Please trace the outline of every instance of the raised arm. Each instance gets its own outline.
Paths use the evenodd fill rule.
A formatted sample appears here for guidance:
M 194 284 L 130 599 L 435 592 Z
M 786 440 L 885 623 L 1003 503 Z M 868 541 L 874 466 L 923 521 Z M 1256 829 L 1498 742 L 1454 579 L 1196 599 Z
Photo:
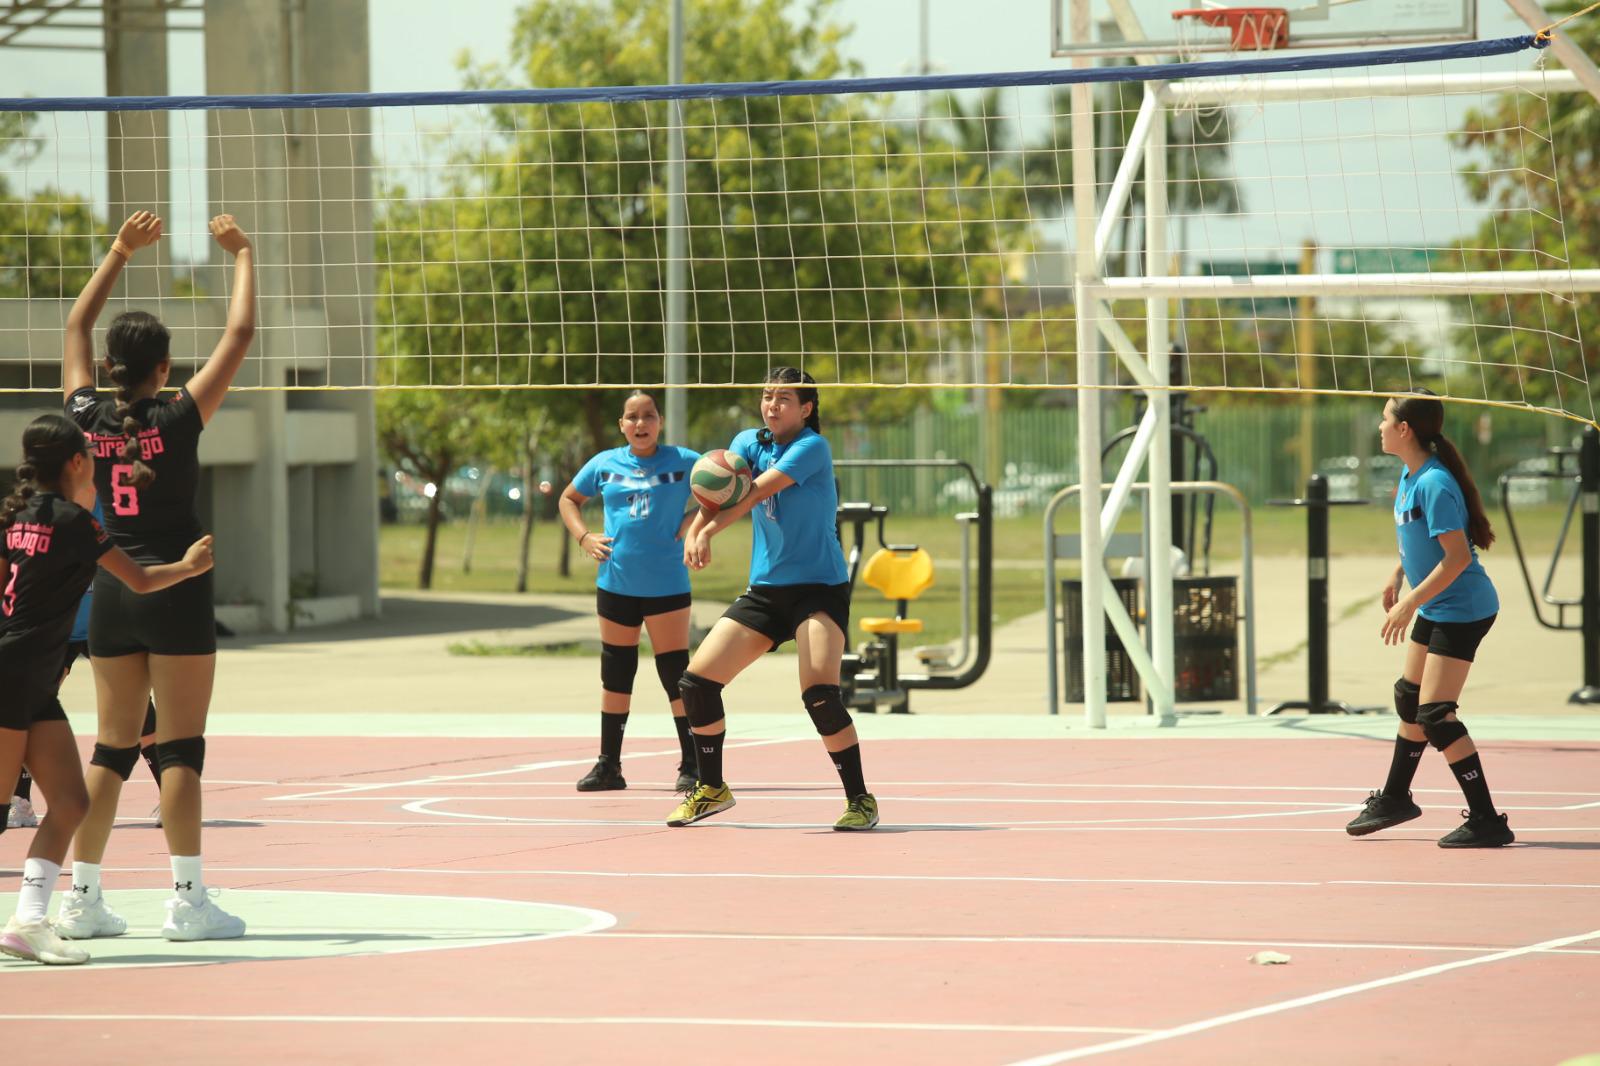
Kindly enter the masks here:
M 204 366 L 186 385 L 185 389 L 196 404 L 203 422 L 208 423 L 220 406 L 253 340 L 256 320 L 255 280 L 253 266 L 253 250 L 248 236 L 239 228 L 231 215 L 222 214 L 212 219 L 209 225 L 210 232 L 219 245 L 235 259 L 235 273 L 226 326 L 222 337 Z
M 124 266 L 136 250 L 154 243 L 161 236 L 162 220 L 149 212 L 140 210 L 124 222 L 105 257 L 81 292 L 70 311 L 66 322 L 63 352 L 63 372 L 62 381 L 64 397 L 69 397 L 79 389 L 93 385 L 95 381 L 92 331 Z

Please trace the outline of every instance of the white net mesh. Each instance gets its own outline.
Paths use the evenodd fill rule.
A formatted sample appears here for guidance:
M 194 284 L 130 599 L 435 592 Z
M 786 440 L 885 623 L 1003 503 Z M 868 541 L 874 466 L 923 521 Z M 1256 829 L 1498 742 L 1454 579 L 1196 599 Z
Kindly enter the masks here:
M 256 237 L 261 296 L 258 348 L 241 383 L 247 387 L 578 387 L 659 384 L 664 379 L 668 264 L 666 151 L 675 111 L 684 126 L 686 349 L 689 385 L 755 384 L 773 364 L 799 364 L 827 385 L 1074 387 L 1073 212 L 1101 213 L 1147 86 L 1139 80 L 1094 86 L 1097 202 L 1073 204 L 1069 94 L 1058 73 L 1007 77 L 1002 87 L 864 92 L 740 93 L 674 102 L 634 89 L 598 101 L 514 103 L 457 93 L 449 103 L 145 112 L 0 111 L 0 388 L 22 391 L 57 387 L 61 320 L 124 211 L 165 202 L 168 232 L 157 255 L 136 259 L 108 310 L 144 306 L 172 325 L 179 362 L 204 358 L 221 327 L 228 290 L 223 263 L 204 239 L 204 219 L 226 209 Z M 1528 53 L 1507 59 L 1436 62 L 1341 74 L 1336 99 L 1286 99 L 1285 74 L 1166 84 L 1169 273 L 1182 280 L 1145 283 L 1142 189 L 1109 228 L 1101 291 L 1129 340 L 1142 344 L 1146 295 L 1165 293 L 1188 388 L 1384 392 L 1424 384 L 1450 396 L 1593 417 L 1575 294 L 1588 251 L 1571 248 L 1551 94 Z M 1504 86 L 1462 85 L 1506 69 Z

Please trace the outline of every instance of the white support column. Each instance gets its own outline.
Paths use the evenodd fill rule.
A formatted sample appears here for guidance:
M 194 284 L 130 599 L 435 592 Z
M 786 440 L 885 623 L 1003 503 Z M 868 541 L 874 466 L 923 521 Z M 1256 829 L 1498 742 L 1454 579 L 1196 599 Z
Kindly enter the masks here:
M 169 216 L 169 115 L 165 110 L 108 112 L 107 121 L 108 224 L 112 233 L 133 211 L 148 210 L 164 217 Z M 103 6 L 106 91 L 108 96 L 165 96 L 168 92 L 168 58 L 165 5 L 153 0 L 106 0 Z M 124 273 L 119 298 L 139 302 L 158 301 L 166 287 L 162 281 L 169 258 L 166 249 L 159 243 Z M 159 304 L 144 309 L 157 312 Z
M 1155 94 L 1147 91 L 1130 134 L 1095 232 L 1096 271 L 1103 272 L 1105 258 L 1112 235 L 1128 206 L 1134 181 L 1138 174 L 1149 140 L 1153 116 L 1164 113 Z
M 1170 302 L 1163 296 L 1148 300 L 1147 319 L 1149 370 L 1158 387 L 1148 390 L 1147 418 L 1154 421 L 1154 439 L 1149 455 L 1148 492 L 1146 496 L 1147 538 L 1150 548 L 1147 570 L 1151 659 L 1157 678 L 1145 678 L 1155 714 L 1163 725 L 1175 722 L 1174 604 L 1171 561 L 1172 529 L 1170 382 Z M 1145 160 L 1146 274 L 1163 277 L 1169 273 L 1168 231 L 1167 110 L 1159 105 L 1160 85 L 1147 85 L 1144 104 L 1157 103 Z
M 1097 318 L 1098 302 L 1089 291 L 1098 275 L 1095 253 L 1096 201 L 1092 86 L 1080 82 L 1070 88 L 1071 107 L 1073 204 L 1075 220 L 1075 299 L 1078 370 L 1078 440 L 1080 476 L 1080 542 L 1082 566 L 1082 640 L 1085 724 L 1096 729 L 1106 727 L 1105 589 L 1106 585 L 1100 530 L 1101 500 L 1101 405 L 1097 387 L 1100 383 Z M 1074 39 L 1088 40 L 1090 22 L 1088 0 L 1072 0 L 1070 17 Z M 1073 58 L 1073 67 L 1086 68 L 1092 61 L 1082 56 Z

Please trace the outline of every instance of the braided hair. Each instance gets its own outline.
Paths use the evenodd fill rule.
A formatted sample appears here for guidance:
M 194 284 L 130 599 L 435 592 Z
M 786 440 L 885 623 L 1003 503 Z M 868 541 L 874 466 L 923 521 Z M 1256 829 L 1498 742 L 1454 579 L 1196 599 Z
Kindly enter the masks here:
M 52 488 L 58 485 L 64 469 L 74 455 L 87 453 L 87 441 L 82 431 L 70 420 L 59 414 L 46 414 L 37 418 L 26 427 L 23 436 L 24 461 L 16 468 L 15 482 L 10 493 L 0 504 L 0 528 L 10 527 L 17 515 L 42 488 Z
M 133 466 L 128 482 L 137 488 L 144 488 L 154 480 L 155 471 L 139 459 L 138 435 L 144 428 L 131 412 L 134 391 L 147 382 L 159 366 L 169 358 L 170 333 L 160 320 L 147 312 L 131 311 L 119 315 L 113 320 L 107 334 L 107 361 L 111 379 L 117 387 L 116 414 L 121 421 L 125 442 L 119 454 L 120 460 Z
M 1407 423 L 1420 444 L 1439 459 L 1461 488 L 1468 511 L 1467 533 L 1471 543 L 1481 549 L 1488 549 L 1496 539 L 1483 505 L 1480 493 L 1459 451 L 1443 432 L 1444 405 L 1429 389 L 1418 387 L 1409 394 L 1394 400 L 1394 421 Z
M 815 380 L 809 373 L 793 366 L 781 366 L 771 370 L 766 379 L 767 386 L 793 386 L 798 402 L 811 405 L 812 409 L 805 421 L 807 427 L 820 434 L 820 412 L 819 393 Z M 770 430 L 764 427 L 758 431 L 758 440 L 764 444 L 772 443 L 773 436 Z

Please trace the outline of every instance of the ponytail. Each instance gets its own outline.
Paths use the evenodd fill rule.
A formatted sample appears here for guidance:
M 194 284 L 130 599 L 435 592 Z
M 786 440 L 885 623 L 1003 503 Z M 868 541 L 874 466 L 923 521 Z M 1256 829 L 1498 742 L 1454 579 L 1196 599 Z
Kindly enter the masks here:
M 1467 531 L 1470 542 L 1479 549 L 1488 549 L 1494 542 L 1495 536 L 1483 505 L 1480 493 L 1459 451 L 1443 433 L 1439 433 L 1431 442 L 1431 449 L 1445 468 L 1451 473 L 1462 491 L 1468 511 Z
M 1443 433 L 1444 404 L 1427 388 L 1418 388 L 1394 401 L 1394 419 L 1409 425 L 1417 441 L 1435 455 L 1456 481 L 1462 492 L 1468 511 L 1467 533 L 1471 544 L 1481 549 L 1488 549 L 1496 539 L 1483 505 L 1480 493 L 1459 451 Z
M 154 479 L 155 471 L 139 459 L 138 435 L 144 428 L 131 412 L 135 391 L 148 381 L 159 365 L 169 359 L 170 333 L 156 317 L 145 312 L 133 311 L 118 315 L 109 328 L 107 338 L 107 363 L 110 376 L 117 389 L 116 410 L 125 440 L 118 457 L 125 463 L 131 463 L 132 473 L 127 482 L 136 488 L 146 488 Z
M 24 461 L 16 468 L 16 480 L 10 493 L 0 504 L 0 528 L 7 528 L 41 489 L 57 486 L 66 465 L 74 455 L 87 453 L 87 441 L 81 429 L 60 414 L 46 414 L 29 423 L 23 434 Z

